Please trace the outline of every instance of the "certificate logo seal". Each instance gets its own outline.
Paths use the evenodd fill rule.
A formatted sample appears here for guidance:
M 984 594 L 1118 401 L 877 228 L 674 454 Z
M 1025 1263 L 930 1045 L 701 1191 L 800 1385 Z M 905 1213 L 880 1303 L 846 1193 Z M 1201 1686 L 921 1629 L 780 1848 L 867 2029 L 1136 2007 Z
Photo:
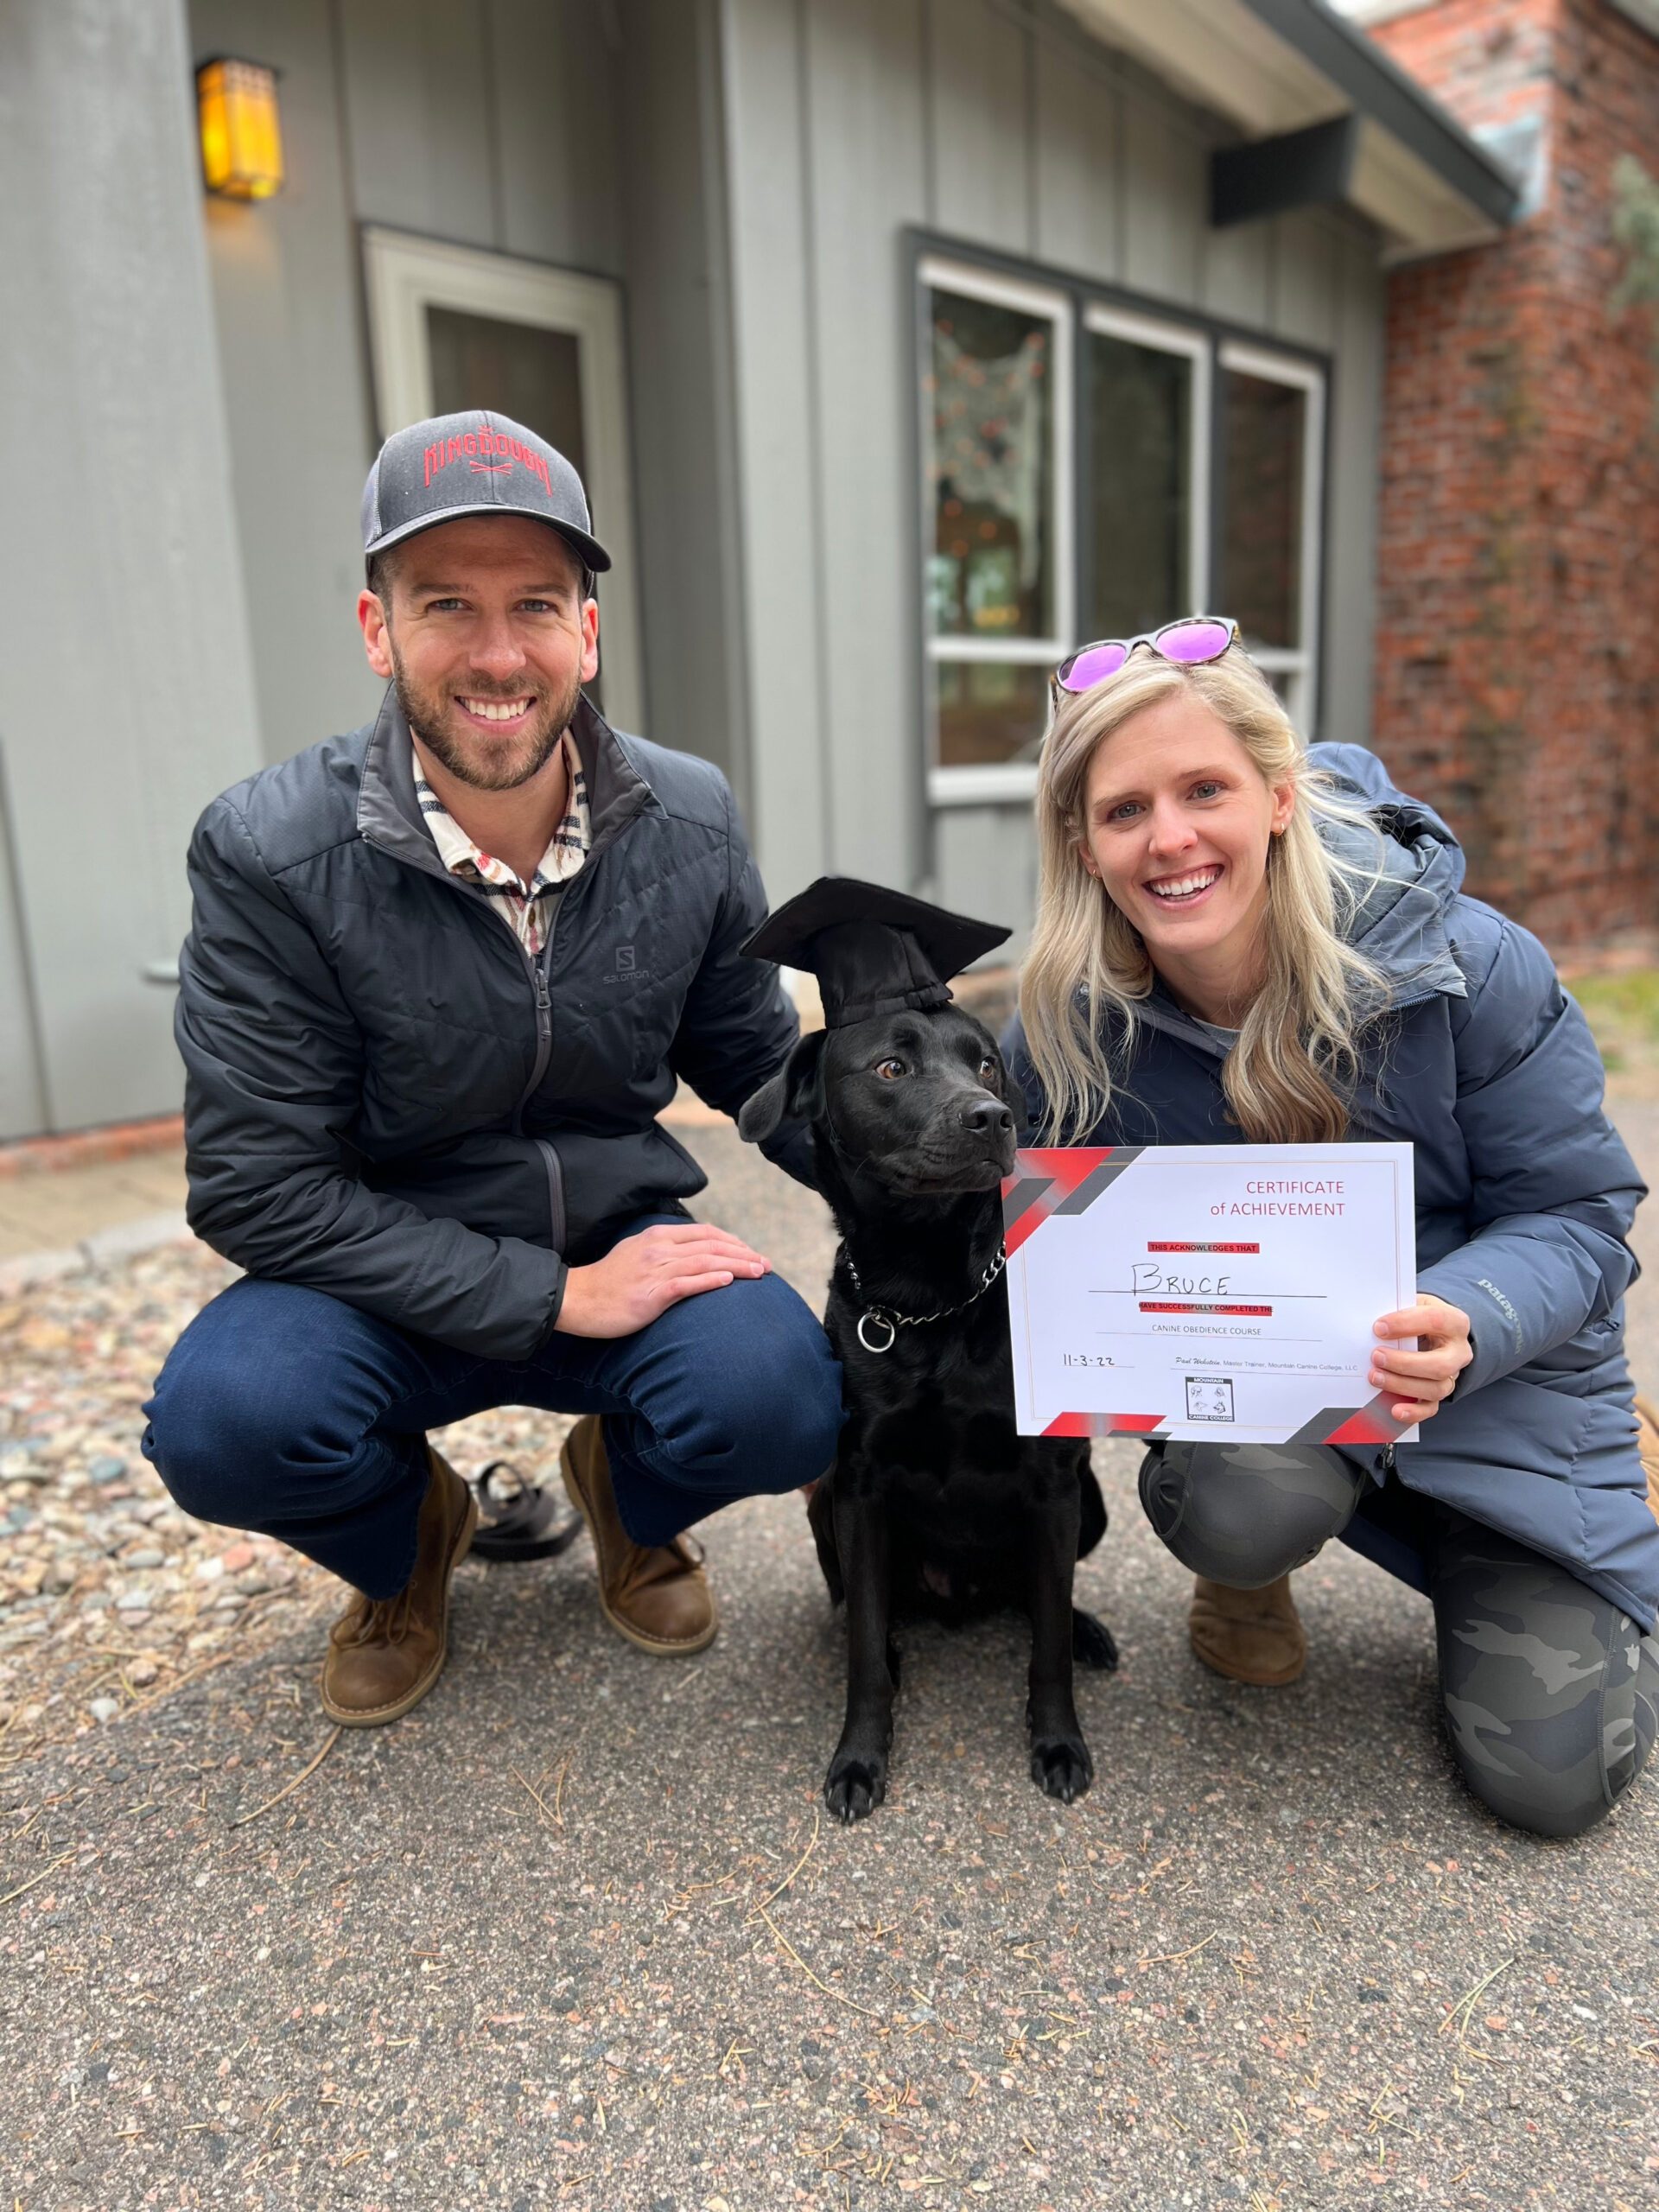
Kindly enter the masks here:
M 1185 1376 L 1186 1416 L 1188 1421 L 1229 1424 L 1234 1421 L 1234 1383 L 1230 1377 L 1211 1375 Z

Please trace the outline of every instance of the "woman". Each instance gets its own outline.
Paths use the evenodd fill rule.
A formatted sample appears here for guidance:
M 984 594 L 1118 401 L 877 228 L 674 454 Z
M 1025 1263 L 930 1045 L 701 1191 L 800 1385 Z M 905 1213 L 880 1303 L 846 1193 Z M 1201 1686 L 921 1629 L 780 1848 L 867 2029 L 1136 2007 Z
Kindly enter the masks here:
M 1101 1144 L 1410 1141 L 1415 1147 L 1419 1304 L 1378 1320 L 1370 1382 L 1421 1440 L 1380 1449 L 1172 1442 L 1151 1449 L 1141 1470 L 1141 1499 L 1160 1539 L 1198 1576 L 1190 1624 L 1194 1650 L 1217 1672 L 1258 1684 L 1294 1681 L 1306 1656 L 1287 1577 L 1335 1535 L 1432 1599 L 1436 1614 L 1443 1704 L 1455 1758 L 1472 1789 L 1504 1820 L 1546 1835 L 1582 1833 L 1626 1790 L 1649 1756 L 1659 1713 L 1659 1506 L 1650 1505 L 1622 1341 L 1622 1296 L 1637 1269 L 1624 1239 L 1644 1186 L 1601 1109 L 1602 1069 L 1586 1027 L 1535 938 L 1462 892 L 1463 855 L 1435 814 L 1392 789 L 1377 760 L 1353 746 L 1305 747 L 1230 623 L 1198 617 L 1152 637 L 1085 648 L 1061 666 L 1039 777 L 1041 895 L 1009 1056 L 1026 1088 L 1036 1142 Z

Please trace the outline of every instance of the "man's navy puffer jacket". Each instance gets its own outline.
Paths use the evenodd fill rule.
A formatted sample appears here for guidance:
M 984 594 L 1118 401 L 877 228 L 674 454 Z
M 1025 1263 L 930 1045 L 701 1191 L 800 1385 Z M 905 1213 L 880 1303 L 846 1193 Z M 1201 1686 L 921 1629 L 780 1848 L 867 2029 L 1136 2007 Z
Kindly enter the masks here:
M 629 1217 L 674 1209 L 707 1181 L 697 1164 L 655 1118 L 683 1077 L 708 1103 L 731 1113 L 782 1065 L 798 1032 L 775 969 L 737 951 L 767 907 L 725 779 L 709 762 L 613 733 L 584 701 L 573 724 L 590 795 L 591 855 L 559 899 L 543 956 L 532 961 L 478 889 L 447 872 L 419 816 L 407 727 L 391 692 L 376 723 L 258 773 L 207 809 L 191 843 L 194 924 L 181 956 L 175 1035 L 186 1064 L 188 1219 L 200 1237 L 251 1274 L 314 1287 L 411 1331 L 493 1359 L 527 1359 L 554 1327 L 567 1265 L 594 1256 Z M 785 1128 L 766 1149 L 808 1180 L 804 1132 Z

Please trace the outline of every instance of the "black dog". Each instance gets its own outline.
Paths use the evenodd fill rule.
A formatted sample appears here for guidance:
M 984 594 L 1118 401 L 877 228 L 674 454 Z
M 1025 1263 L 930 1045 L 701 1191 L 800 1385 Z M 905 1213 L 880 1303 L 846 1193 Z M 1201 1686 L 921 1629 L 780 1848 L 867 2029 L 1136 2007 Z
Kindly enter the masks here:
M 818 1182 L 841 1230 L 825 1325 L 844 1371 L 849 1416 L 834 1468 L 813 1492 L 809 1515 L 832 1600 L 848 1602 L 850 1675 L 845 1725 L 823 1786 L 829 1809 L 848 1823 L 868 1815 L 884 1796 L 899 1658 L 888 1630 L 894 1616 L 926 1615 L 953 1624 L 1008 1605 L 1027 1611 L 1032 1630 L 1028 1710 L 1033 1780 L 1066 1803 L 1089 1789 L 1094 1768 L 1073 1705 L 1072 1662 L 1111 1668 L 1116 1649 L 1105 1626 L 1071 1604 L 1074 1565 L 1103 1535 L 1107 1516 L 1084 1444 L 1016 1433 L 999 1185 L 1014 1162 L 1016 1095 L 990 1032 L 954 1005 L 886 1013 L 804 1038 L 783 1071 L 745 1104 L 739 1123 L 744 1138 L 758 1142 L 790 1118 L 810 1122 Z

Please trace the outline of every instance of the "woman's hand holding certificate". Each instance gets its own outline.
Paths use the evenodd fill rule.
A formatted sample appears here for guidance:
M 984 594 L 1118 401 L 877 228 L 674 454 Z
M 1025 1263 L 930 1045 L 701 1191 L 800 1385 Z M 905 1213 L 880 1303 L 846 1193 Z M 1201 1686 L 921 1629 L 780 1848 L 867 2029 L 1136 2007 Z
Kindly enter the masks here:
M 1408 1424 L 1430 1419 L 1455 1388 L 1457 1376 L 1473 1359 L 1469 1315 L 1432 1294 L 1420 1293 L 1414 1306 L 1381 1317 L 1374 1325 L 1374 1334 L 1384 1341 L 1373 1351 L 1369 1380 L 1382 1394 L 1398 1394 L 1389 1409 L 1393 1418 Z M 1434 1309 L 1427 1325 L 1423 1325 L 1425 1308 Z M 1414 1341 L 1402 1345 L 1397 1339 Z
M 1467 1318 L 1438 1301 L 1417 1302 L 1411 1146 L 1402 1144 L 1054 1148 L 1021 1152 L 1004 1193 L 1019 1425 L 1022 1433 L 1141 1435 L 1359 1445 L 1398 1441 L 1434 1411 L 1470 1357 Z

